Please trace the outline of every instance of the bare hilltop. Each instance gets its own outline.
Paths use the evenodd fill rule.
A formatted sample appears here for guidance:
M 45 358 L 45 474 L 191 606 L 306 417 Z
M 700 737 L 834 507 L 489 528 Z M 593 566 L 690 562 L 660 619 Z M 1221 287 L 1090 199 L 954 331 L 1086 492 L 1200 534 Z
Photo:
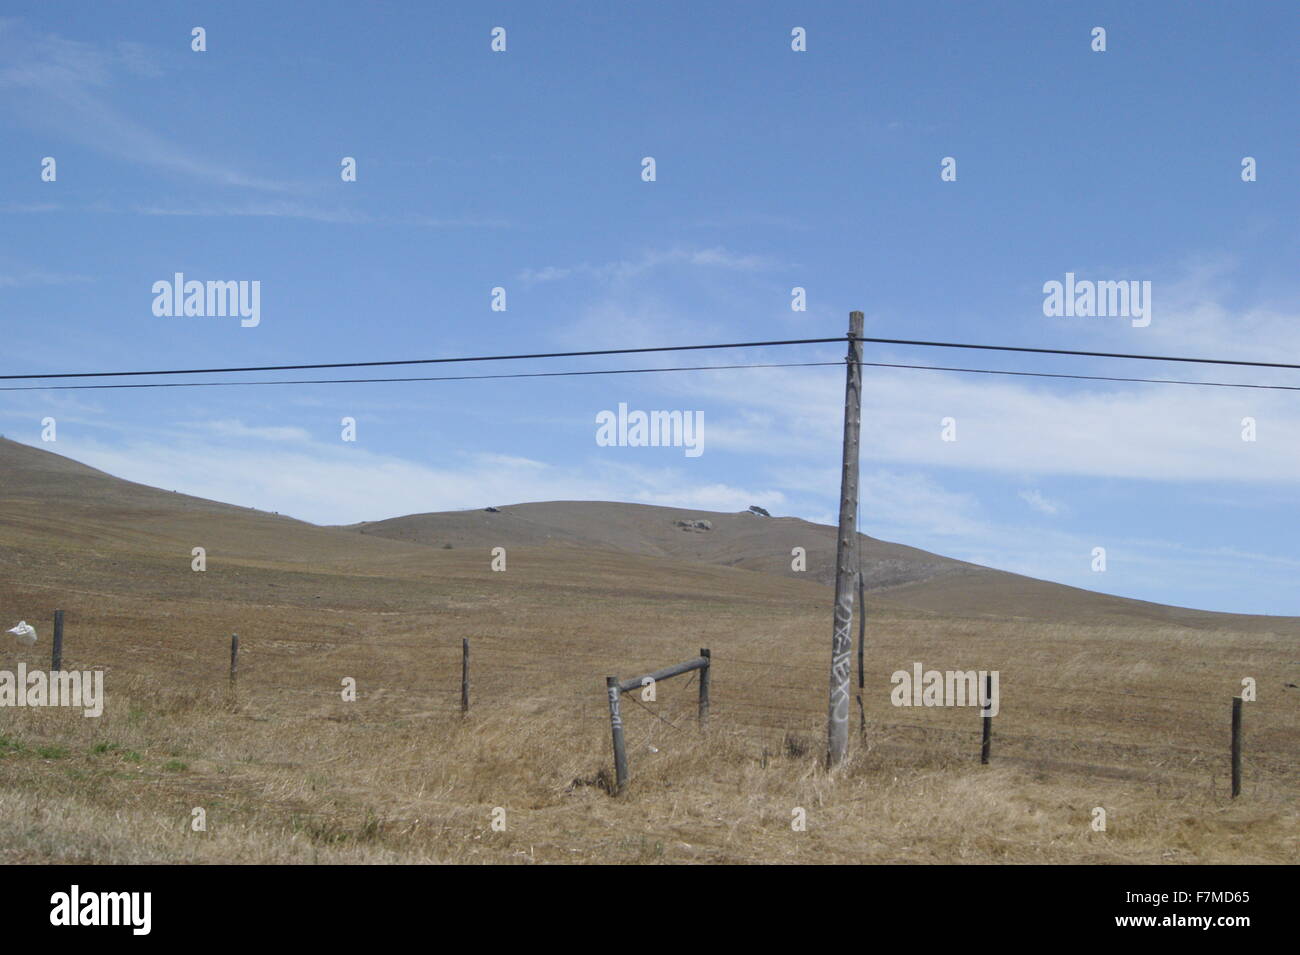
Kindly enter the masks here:
M 0 862 L 1095 862 L 1289 862 L 1298 855 L 1300 619 L 1208 613 L 1118 598 L 998 571 L 862 535 L 868 625 L 863 689 L 855 691 L 850 759 L 832 774 L 823 765 L 835 529 L 788 517 L 603 502 L 530 503 L 329 527 L 125 481 L 48 451 L 0 439 L 0 631 L 27 619 L 39 635 L 30 648 L 5 635 L 0 669 L 48 667 L 53 611 L 65 611 L 64 669 L 103 671 L 106 699 L 101 718 L 61 708 L 0 707 Z M 998 669 L 1003 690 L 990 766 L 979 765 L 979 716 L 968 707 L 900 708 L 891 702 L 891 674 L 918 664 L 937 669 Z M 707 732 L 694 725 L 696 687 L 687 676 L 663 683 L 655 700 L 628 699 L 624 711 L 632 776 L 629 791 L 611 798 L 606 676 L 633 677 L 697 654 L 712 650 L 712 710 Z M 1247 710 L 1246 787 L 1240 799 L 1227 799 L 1227 718 L 1246 678 L 1259 688 Z M 460 713 L 461 649 L 471 645 L 471 707 Z M 231 633 L 240 634 L 238 680 L 230 681 Z M 790 570 L 792 548 L 806 549 L 807 572 Z M 807 830 L 791 830 L 792 806 L 807 810 Z M 1096 806 L 1108 810 L 1107 831 L 1091 828 Z M 506 570 L 492 570 L 492 549 L 507 550 Z M 204 809 L 206 830 L 193 829 L 194 809 Z

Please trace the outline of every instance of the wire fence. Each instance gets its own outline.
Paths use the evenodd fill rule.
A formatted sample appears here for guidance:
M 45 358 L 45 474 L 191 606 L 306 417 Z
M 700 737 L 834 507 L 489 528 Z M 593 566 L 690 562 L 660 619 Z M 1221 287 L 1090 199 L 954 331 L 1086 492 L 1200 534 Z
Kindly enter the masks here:
M 466 716 L 460 705 L 462 650 L 459 640 L 335 642 L 240 636 L 237 677 L 229 679 L 229 638 L 213 638 L 185 647 L 163 644 L 134 646 L 101 669 L 164 685 L 170 670 L 178 686 L 232 693 L 236 709 L 260 711 L 286 724 L 309 726 L 346 712 L 352 726 L 394 728 L 462 724 Z M 992 762 L 1037 773 L 1129 781 L 1186 792 L 1207 786 L 1226 795 L 1229 776 L 1227 698 L 1084 686 L 1016 679 L 1003 684 L 1014 696 L 994 720 Z M 562 654 L 538 657 L 539 647 L 491 635 L 472 638 L 470 721 L 485 709 L 518 718 L 510 702 L 541 703 L 544 717 L 576 726 L 575 745 L 601 765 L 609 760 L 609 714 L 604 684 L 612 654 L 595 647 L 565 646 Z M 824 754 L 828 669 L 811 664 L 713 652 L 709 730 L 743 742 L 763 767 L 779 758 L 820 759 Z M 905 709 L 889 705 L 886 685 L 864 692 L 854 747 L 888 766 L 921 768 L 979 762 L 982 723 L 978 706 Z M 698 734 L 692 676 L 678 685 L 657 687 L 656 699 L 644 701 L 636 690 L 623 694 L 626 735 L 639 752 L 673 746 L 677 738 Z M 267 811 L 290 827 L 352 832 L 380 828 L 405 830 L 433 825 L 418 811 L 393 806 L 382 811 L 345 803 L 325 808 L 260 803 L 243 808 Z M 1280 749 L 1262 747 L 1248 753 L 1248 773 L 1269 782 L 1295 775 L 1294 760 Z M 357 679 L 356 703 L 343 702 L 341 683 L 325 676 L 329 658 L 336 673 Z M 65 668 L 82 668 L 75 641 L 64 648 Z M 1162 716 L 1157 735 L 1148 723 Z
M 1110 767 L 1162 779 L 1182 773 L 1202 775 L 1205 761 L 1225 762 L 1228 740 L 1228 697 L 1155 693 L 1139 688 L 1114 689 L 1015 679 L 1002 682 L 1002 710 L 994 719 L 995 761 L 1033 761 L 1087 773 Z M 341 683 L 323 679 L 323 655 L 329 654 L 339 675 L 357 679 L 356 719 L 389 723 L 460 717 L 462 649 L 458 641 L 384 641 L 327 644 L 277 639 L 261 644 L 256 637 L 241 637 L 236 696 L 246 706 L 276 707 L 284 718 L 318 719 L 324 707 L 343 703 Z M 817 753 L 826 719 L 827 669 L 810 664 L 732 656 L 714 651 L 711 730 L 752 735 L 765 750 L 789 748 Z M 609 652 L 565 646 L 561 659 L 536 655 L 543 650 L 503 638 L 474 637 L 469 712 L 522 700 L 544 703 L 547 715 L 594 727 L 609 724 L 603 682 L 611 667 Z M 860 692 L 859 741 L 867 746 L 911 750 L 915 758 L 978 756 L 981 728 L 979 706 L 897 707 L 889 704 L 887 683 Z M 143 666 L 126 659 L 111 668 L 147 679 L 159 677 L 157 663 L 183 665 L 190 682 L 201 671 L 217 689 L 228 679 L 222 642 L 214 639 L 205 649 L 161 645 L 135 648 Z M 645 720 L 636 732 L 695 732 L 689 680 L 677 688 L 660 688 L 653 701 L 631 691 L 622 698 L 635 704 L 633 720 Z M 1294 762 L 1279 754 L 1253 753 L 1253 765 L 1286 773 Z M 309 666 L 296 659 L 303 652 L 315 653 Z

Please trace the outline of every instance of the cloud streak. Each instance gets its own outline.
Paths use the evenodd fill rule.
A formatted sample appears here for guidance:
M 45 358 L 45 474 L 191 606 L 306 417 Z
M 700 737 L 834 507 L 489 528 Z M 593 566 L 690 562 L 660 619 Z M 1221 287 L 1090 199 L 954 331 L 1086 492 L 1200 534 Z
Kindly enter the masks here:
M 764 256 L 739 254 L 720 247 L 701 249 L 678 248 L 647 252 L 636 260 L 620 260 L 594 266 L 588 263 L 565 267 L 548 266 L 534 269 L 525 269 L 516 276 L 522 281 L 532 284 L 559 281 L 574 277 L 584 277 L 603 282 L 614 282 L 630 280 L 667 267 L 684 267 L 745 272 L 755 272 L 773 267 L 774 262 Z
M 736 487 L 722 482 L 702 483 L 679 469 L 615 463 L 597 456 L 587 461 L 562 466 L 516 455 L 464 452 L 434 466 L 368 450 L 349 444 L 316 441 L 302 428 L 283 426 L 253 426 L 234 419 L 180 425 L 165 436 L 131 434 L 109 444 L 83 436 L 65 436 L 51 449 L 121 478 L 219 501 L 270 510 L 320 524 L 352 523 L 417 513 L 531 501 L 560 500 L 617 500 L 707 509 L 742 510 L 753 502 L 779 508 L 785 497 L 776 489 Z
M 255 176 L 202 158 L 181 147 L 124 113 L 113 102 L 108 91 L 123 74 L 155 78 L 163 74 L 157 59 L 142 44 L 122 43 L 110 48 L 33 30 L 13 18 L 0 22 L 0 100 L 28 124 L 56 131 L 59 135 L 117 158 L 216 184 L 276 192 L 290 188 L 288 184 Z

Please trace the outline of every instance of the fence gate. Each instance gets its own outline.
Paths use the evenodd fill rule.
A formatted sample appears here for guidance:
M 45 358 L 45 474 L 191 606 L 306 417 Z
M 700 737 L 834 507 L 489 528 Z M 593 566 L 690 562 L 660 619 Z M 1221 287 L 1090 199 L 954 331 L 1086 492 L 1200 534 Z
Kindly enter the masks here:
M 642 676 L 622 681 L 615 676 L 606 676 L 606 683 L 610 712 L 611 730 L 615 764 L 615 779 L 614 794 L 622 792 L 629 777 L 620 700 L 623 693 L 695 670 L 700 670 L 698 716 L 699 727 L 703 728 L 707 725 L 709 706 L 711 651 L 703 647 L 698 657 Z

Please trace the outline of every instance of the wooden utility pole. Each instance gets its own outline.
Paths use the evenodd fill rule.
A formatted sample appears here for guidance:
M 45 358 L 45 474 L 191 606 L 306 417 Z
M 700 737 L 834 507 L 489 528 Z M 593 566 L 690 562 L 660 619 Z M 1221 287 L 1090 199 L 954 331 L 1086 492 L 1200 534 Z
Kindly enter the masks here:
M 852 647 L 852 624 L 856 570 L 853 557 L 856 534 L 856 518 L 859 490 L 859 437 L 860 433 L 863 315 L 859 310 L 850 313 L 846 375 L 841 491 L 836 566 L 836 579 L 831 662 L 829 684 L 827 763 L 832 767 L 843 759 L 847 751 Z

